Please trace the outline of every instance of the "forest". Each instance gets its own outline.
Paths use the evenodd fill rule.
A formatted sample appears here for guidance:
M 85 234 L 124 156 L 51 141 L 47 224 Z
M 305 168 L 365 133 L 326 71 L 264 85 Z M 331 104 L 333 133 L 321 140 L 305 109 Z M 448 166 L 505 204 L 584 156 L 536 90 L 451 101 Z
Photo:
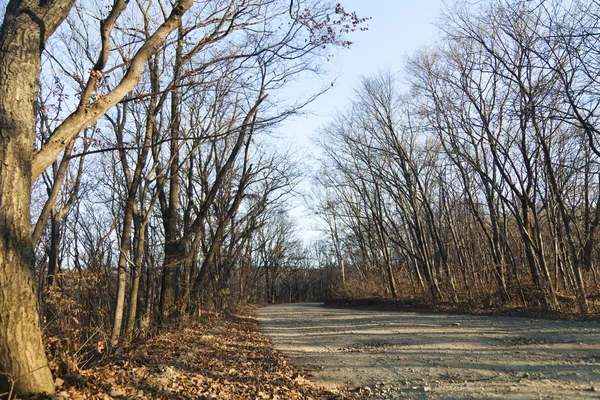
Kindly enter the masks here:
M 440 26 L 441 40 L 433 47 L 421 50 L 407 59 L 405 67 L 407 79 L 403 82 L 388 71 L 363 79 L 348 107 L 323 129 L 319 143 L 323 151 L 322 168 L 315 178 L 318 183 L 316 210 L 328 227 L 331 264 L 338 264 L 343 297 L 374 295 L 425 298 L 429 302 L 476 302 L 481 306 L 508 305 L 578 312 L 584 314 L 598 312 L 598 225 L 600 221 L 599 192 L 598 67 L 598 4 L 594 2 L 490 2 L 475 8 L 456 6 Z
M 312 171 L 276 137 L 283 122 L 299 113 L 329 87 L 291 97 L 287 89 L 300 79 L 319 76 L 324 63 L 339 51 L 350 51 L 353 39 L 375 22 L 338 4 L 314 0 L 116 0 L 112 2 L 11 0 L 6 6 L 0 35 L 0 315 L 0 397 L 54 392 L 54 376 L 74 375 L 139 340 L 162 340 L 160 335 L 185 330 L 208 315 L 219 315 L 249 304 L 374 299 L 479 310 L 528 309 L 595 319 L 600 311 L 600 206 L 600 1 L 493 1 L 447 4 L 436 42 L 406 57 L 405 64 L 358 81 L 353 96 L 317 134 L 318 166 Z M 305 241 L 290 210 L 290 200 L 310 185 L 308 205 L 322 232 L 318 240 Z

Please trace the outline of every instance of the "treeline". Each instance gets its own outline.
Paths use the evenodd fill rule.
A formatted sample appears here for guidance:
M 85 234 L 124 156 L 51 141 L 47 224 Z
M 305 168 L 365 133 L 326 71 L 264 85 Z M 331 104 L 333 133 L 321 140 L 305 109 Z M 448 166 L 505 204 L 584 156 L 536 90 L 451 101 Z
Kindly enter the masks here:
M 322 294 L 286 211 L 288 198 L 301 176 L 293 156 L 275 147 L 270 136 L 280 122 L 299 111 L 320 93 L 288 99 L 283 91 L 296 79 L 318 72 L 319 66 L 337 48 L 348 47 L 347 33 L 363 28 L 365 20 L 337 5 L 319 1 L 243 0 L 110 2 L 71 1 L 36 2 L 10 1 L 0 31 L 0 112 L 0 214 L 0 395 L 53 392 L 54 386 L 42 344 L 42 328 L 46 333 L 46 345 L 55 369 L 73 371 L 109 349 L 135 338 L 178 327 L 209 309 L 221 311 L 238 302 L 311 299 Z
M 379 296 L 420 298 L 430 302 L 472 303 L 481 306 L 529 306 L 586 313 L 598 312 L 600 158 L 600 82 L 600 3 L 596 1 L 528 1 L 495 0 L 448 8 L 439 26 L 439 41 L 408 58 L 404 69 L 408 80 L 399 82 L 390 72 L 364 78 L 349 106 L 324 128 L 319 142 L 324 154 L 318 176 L 316 212 L 321 215 L 329 234 L 330 259 L 338 266 L 339 297 Z

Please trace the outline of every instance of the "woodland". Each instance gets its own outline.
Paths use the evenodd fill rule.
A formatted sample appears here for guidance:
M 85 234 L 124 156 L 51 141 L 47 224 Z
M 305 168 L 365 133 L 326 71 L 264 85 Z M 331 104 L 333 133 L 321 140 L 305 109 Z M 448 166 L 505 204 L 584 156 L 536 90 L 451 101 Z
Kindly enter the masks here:
M 327 89 L 291 97 L 285 89 L 302 77 L 318 76 L 325 61 L 352 44 L 350 39 L 375 22 L 335 4 L 316 0 L 116 0 L 112 2 L 10 0 L 0 30 L 0 346 L 0 398 L 61 392 L 65 398 L 338 398 L 348 394 L 325 392 L 310 386 L 262 337 L 247 305 L 278 302 L 374 300 L 463 311 L 533 310 L 565 317 L 596 319 L 600 312 L 599 258 L 600 190 L 600 1 L 492 0 L 446 4 L 437 42 L 407 57 L 396 73 L 386 71 L 361 79 L 346 106 L 318 132 L 319 165 L 313 172 L 274 138 L 279 127 Z M 308 178 L 311 184 L 309 206 L 322 230 L 320 239 L 307 243 L 301 236 L 288 206 Z M 172 359 L 187 367 L 188 375 L 157 365 Z M 262 371 L 266 374 L 240 374 L 241 370 Z

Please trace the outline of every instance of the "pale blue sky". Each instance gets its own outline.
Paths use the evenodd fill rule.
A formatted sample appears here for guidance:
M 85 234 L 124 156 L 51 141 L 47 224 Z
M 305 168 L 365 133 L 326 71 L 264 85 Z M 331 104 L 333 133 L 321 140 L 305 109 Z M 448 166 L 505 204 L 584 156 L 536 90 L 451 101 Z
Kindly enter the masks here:
M 442 10 L 442 0 L 340 0 L 347 11 L 356 11 L 359 16 L 368 16 L 373 18 L 368 22 L 369 30 L 362 32 L 356 32 L 348 38 L 354 43 L 349 49 L 337 52 L 332 60 L 326 63 L 327 74 L 322 77 L 322 82 L 317 82 L 314 78 L 305 82 L 300 82 L 291 89 L 291 94 L 296 90 L 314 90 L 338 77 L 335 86 L 319 98 L 307 108 L 311 115 L 294 118 L 286 122 L 277 132 L 282 145 L 304 154 L 308 169 L 313 167 L 311 156 L 316 151 L 310 142 L 320 127 L 327 123 L 337 110 L 343 109 L 348 103 L 362 76 L 370 76 L 381 70 L 387 70 L 402 74 L 405 57 L 421 47 L 433 44 L 436 39 L 437 30 L 434 24 L 438 21 Z M 297 222 L 301 235 L 306 241 L 318 236 L 318 232 L 313 230 L 317 223 L 309 214 L 300 195 L 294 202 L 296 206 L 292 208 L 291 214 Z M 309 192 L 309 184 L 307 180 L 301 187 L 301 191 Z
M 290 90 L 316 90 L 322 85 L 332 81 L 337 77 L 335 86 L 309 106 L 306 110 L 314 115 L 295 118 L 284 125 L 279 132 L 289 142 L 293 143 L 293 148 L 310 147 L 310 137 L 314 135 L 318 128 L 327 122 L 336 110 L 342 109 L 348 102 L 359 82 L 361 76 L 370 76 L 381 70 L 388 70 L 401 73 L 403 69 L 403 60 L 418 48 L 435 42 L 436 29 L 434 24 L 440 16 L 442 7 L 442 0 L 343 0 L 342 3 L 347 11 L 356 11 L 359 16 L 368 16 L 372 18 L 368 23 L 369 30 L 351 34 L 349 38 L 353 43 L 350 48 L 336 52 L 332 60 L 324 64 L 328 74 L 322 76 L 322 81 L 318 82 L 312 77 L 308 82 L 300 82 Z

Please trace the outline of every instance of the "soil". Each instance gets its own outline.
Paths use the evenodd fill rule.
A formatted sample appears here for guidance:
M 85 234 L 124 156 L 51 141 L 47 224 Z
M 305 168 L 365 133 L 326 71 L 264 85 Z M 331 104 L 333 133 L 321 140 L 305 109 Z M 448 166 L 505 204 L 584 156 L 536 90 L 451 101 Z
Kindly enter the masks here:
M 317 303 L 267 306 L 257 310 L 257 315 L 263 329 L 278 350 L 289 356 L 294 364 L 303 368 L 314 383 L 331 389 L 342 388 L 370 398 L 453 399 L 507 398 L 518 399 L 600 399 L 600 322 L 558 321 L 498 316 L 452 315 L 326 308 Z

